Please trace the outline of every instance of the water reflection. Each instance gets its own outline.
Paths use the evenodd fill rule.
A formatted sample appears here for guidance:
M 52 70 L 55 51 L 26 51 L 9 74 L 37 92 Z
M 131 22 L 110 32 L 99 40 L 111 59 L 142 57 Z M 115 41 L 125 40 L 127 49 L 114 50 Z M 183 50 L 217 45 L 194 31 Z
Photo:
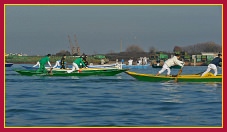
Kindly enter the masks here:
M 161 92 L 165 92 L 166 93 L 164 97 L 163 95 L 163 98 L 159 100 L 162 102 L 166 102 L 177 103 L 183 103 L 182 96 L 181 88 L 179 84 L 167 82 L 168 83 L 163 83 L 159 84 L 161 85 L 160 91 L 161 89 Z

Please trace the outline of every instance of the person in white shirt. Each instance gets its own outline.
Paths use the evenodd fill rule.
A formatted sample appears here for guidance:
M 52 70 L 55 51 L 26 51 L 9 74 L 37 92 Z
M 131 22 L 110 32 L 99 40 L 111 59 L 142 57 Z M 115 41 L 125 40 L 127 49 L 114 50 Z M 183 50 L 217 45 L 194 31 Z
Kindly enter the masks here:
M 159 59 L 157 60 L 156 61 L 157 64 L 155 65 L 159 66 L 160 64 L 160 60 Z
M 141 65 L 142 63 L 142 59 L 140 58 L 139 60 L 138 58 L 137 65 Z
M 144 57 L 143 60 L 143 65 L 147 65 L 147 57 Z
M 178 65 L 182 67 L 183 67 L 184 64 L 185 63 L 177 59 L 181 58 L 180 57 L 180 55 L 178 54 L 174 54 L 176 55 L 171 58 L 165 61 L 165 62 L 162 68 L 156 75 L 157 76 L 164 72 L 166 69 L 167 71 L 167 76 L 169 76 L 171 71 L 170 68 L 171 66 Z
M 105 61 L 104 59 L 101 59 L 101 65 L 104 65 Z
M 222 62 L 222 53 L 221 55 L 219 52 L 218 57 L 214 58 L 208 66 L 207 69 L 201 76 L 202 77 L 208 73 L 211 69 L 214 70 L 214 76 L 216 76 L 218 72 L 217 67 L 217 66 L 221 67 L 223 66 L 219 63 Z
M 116 66 L 118 63 L 118 59 L 116 59 Z
M 60 68 L 61 65 L 60 64 L 61 60 L 57 60 L 59 61 L 56 61 L 55 66 L 54 64 L 53 68 Z
M 128 65 L 132 65 L 133 60 L 131 59 L 128 60 Z
M 40 62 L 39 61 L 32 67 L 36 67 L 36 66 L 40 67 Z

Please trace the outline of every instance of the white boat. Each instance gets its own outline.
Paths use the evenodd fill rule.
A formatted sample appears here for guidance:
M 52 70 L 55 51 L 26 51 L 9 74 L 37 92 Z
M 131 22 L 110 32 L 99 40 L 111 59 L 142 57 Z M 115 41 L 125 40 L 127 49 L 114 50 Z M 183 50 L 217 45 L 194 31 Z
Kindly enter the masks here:
M 97 65 L 93 65 L 92 62 L 89 66 L 88 64 L 88 68 L 112 68 L 110 69 L 114 68 L 118 69 L 122 69 L 122 65 L 120 64 L 115 64 L 117 63 L 111 64 Z

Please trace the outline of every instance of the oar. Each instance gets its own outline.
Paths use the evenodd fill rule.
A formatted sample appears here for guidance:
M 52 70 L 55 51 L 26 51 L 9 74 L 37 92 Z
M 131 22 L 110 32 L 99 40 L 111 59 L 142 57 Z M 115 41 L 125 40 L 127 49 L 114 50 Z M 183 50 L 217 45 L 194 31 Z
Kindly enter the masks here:
M 175 81 L 175 84 L 178 80 L 177 76 L 178 77 L 182 72 L 183 68 L 183 66 L 182 66 L 178 73 L 175 77 L 174 83 Z
M 194 74 L 195 75 L 199 75 L 205 72 L 206 70 L 205 71 Z
M 52 72 L 53 68 L 51 67 L 49 72 L 48 70 L 48 74 L 52 75 Z

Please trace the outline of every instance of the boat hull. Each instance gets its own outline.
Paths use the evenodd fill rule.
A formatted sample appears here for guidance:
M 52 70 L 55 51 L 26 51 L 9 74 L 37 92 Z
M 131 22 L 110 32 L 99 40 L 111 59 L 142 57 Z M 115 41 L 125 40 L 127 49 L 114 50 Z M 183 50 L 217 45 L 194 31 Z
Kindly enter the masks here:
M 176 80 L 178 82 L 222 82 L 222 75 L 214 76 L 210 76 L 202 77 L 199 75 L 181 75 L 177 77 L 172 77 L 160 76 L 156 76 L 152 74 L 143 74 L 134 72 L 126 71 L 127 74 L 137 79 L 138 80 L 142 81 L 155 82 L 161 82 L 174 81 Z
M 13 64 L 14 63 L 5 63 L 5 67 L 11 67 Z
M 67 73 L 66 71 L 51 71 L 53 72 L 49 74 L 49 73 L 36 72 L 36 70 L 14 70 L 18 73 L 22 75 L 31 76 L 35 76 L 33 75 L 38 76 L 89 76 L 93 75 L 104 76 L 113 76 L 120 73 L 127 71 L 127 69 L 113 69 L 109 70 L 105 69 L 107 70 L 83 70 L 79 72 L 75 71 L 71 73 Z
M 36 70 L 40 68 L 38 67 L 28 66 L 22 65 L 22 67 L 28 70 Z M 46 69 L 50 69 L 50 67 L 45 67 Z M 54 70 L 57 69 L 61 69 L 59 68 L 54 68 Z M 69 69 L 71 68 L 66 68 Z
M 28 70 L 35 70 L 40 69 L 38 67 L 26 66 L 23 65 L 22 67 Z

